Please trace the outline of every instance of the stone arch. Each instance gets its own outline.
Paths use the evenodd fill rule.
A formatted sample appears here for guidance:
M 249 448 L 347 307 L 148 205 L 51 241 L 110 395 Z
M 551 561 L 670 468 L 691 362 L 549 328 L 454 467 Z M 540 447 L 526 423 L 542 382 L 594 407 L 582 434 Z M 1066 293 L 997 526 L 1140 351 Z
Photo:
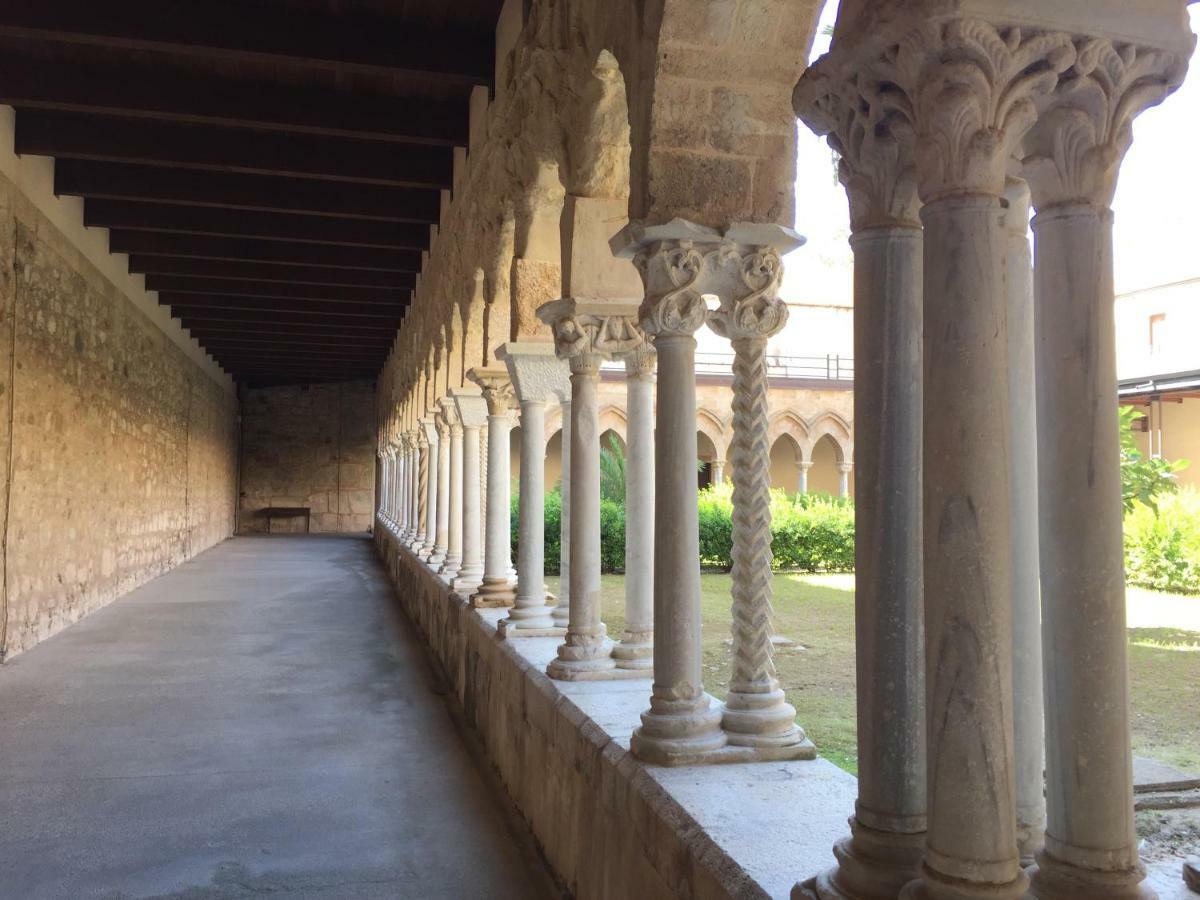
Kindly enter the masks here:
M 719 416 L 704 408 L 699 408 L 697 412 L 697 432 L 706 436 L 711 443 L 716 456 L 714 458 L 723 460 L 727 458 L 728 444 L 725 427 Z
M 605 431 L 611 431 L 619 437 L 623 446 L 627 443 L 627 419 L 624 410 L 615 405 L 607 405 L 599 411 L 599 431 L 602 435 Z
M 803 444 L 805 460 L 812 461 L 813 450 L 822 437 L 828 437 L 834 446 L 838 463 L 848 463 L 853 461 L 853 448 L 852 431 L 848 422 L 835 412 L 827 411 L 818 415 L 809 423 L 807 439 Z
M 809 425 L 797 414 L 789 409 L 777 414 L 770 419 L 768 425 L 768 446 L 773 447 L 782 439 L 786 440 L 784 445 L 794 449 L 796 464 L 804 460 L 804 448 L 808 445 L 810 434 Z
M 561 223 L 566 193 L 559 176 L 559 164 L 555 159 L 535 158 L 530 163 L 530 171 L 517 201 L 514 205 L 513 244 L 510 272 L 510 338 L 515 339 L 538 335 L 544 327 L 536 315 L 537 307 L 561 296 L 562 268 Z

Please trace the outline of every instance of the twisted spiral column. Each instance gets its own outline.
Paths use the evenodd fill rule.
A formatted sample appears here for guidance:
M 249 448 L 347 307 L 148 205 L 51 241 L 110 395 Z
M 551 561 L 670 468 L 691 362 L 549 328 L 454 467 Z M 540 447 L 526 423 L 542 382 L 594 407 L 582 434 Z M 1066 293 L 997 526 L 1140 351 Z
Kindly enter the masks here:
M 416 530 L 414 535 L 412 547 L 415 551 L 419 551 L 426 539 L 426 529 L 428 502 L 427 496 L 429 480 L 429 443 L 423 428 L 418 430 L 417 447 L 418 459 L 417 482 L 417 513 Z

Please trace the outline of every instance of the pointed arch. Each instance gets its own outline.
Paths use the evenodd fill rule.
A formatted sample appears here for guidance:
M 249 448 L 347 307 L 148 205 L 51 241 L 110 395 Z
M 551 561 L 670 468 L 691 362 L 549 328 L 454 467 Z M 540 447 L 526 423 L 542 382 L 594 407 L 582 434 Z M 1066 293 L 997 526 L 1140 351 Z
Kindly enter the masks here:
M 828 437 L 833 445 L 839 463 L 851 462 L 853 458 L 853 444 L 852 431 L 849 423 L 834 411 L 826 411 L 819 414 L 808 423 L 808 437 L 804 447 L 804 459 L 811 462 L 813 450 L 818 442 L 824 437 Z

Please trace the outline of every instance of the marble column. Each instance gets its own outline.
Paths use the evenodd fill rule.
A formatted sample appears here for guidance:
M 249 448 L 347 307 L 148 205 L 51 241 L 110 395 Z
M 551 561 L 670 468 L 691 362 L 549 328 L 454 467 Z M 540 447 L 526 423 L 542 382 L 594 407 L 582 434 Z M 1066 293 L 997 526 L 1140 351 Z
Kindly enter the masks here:
M 1079 54 L 1054 93 L 1041 104 L 1040 116 L 1026 143 L 1023 172 L 1030 186 L 1034 209 L 1038 493 L 1045 691 L 1047 816 L 1044 849 L 1038 853 L 1031 891 L 1040 900 L 1092 897 L 1120 900 L 1153 897 L 1138 856 L 1133 809 L 1116 381 L 1111 202 L 1121 161 L 1131 140 L 1132 118 L 1173 91 L 1183 79 L 1193 40 L 1184 22 L 1131 8 L 1125 24 L 1149 30 L 1174 25 L 1173 51 L 1076 35 Z
M 1045 822 L 1043 705 L 1037 475 L 1037 436 L 1034 345 L 1034 316 L 1032 259 L 1028 236 L 1030 203 L 1028 186 L 1022 181 L 1010 178 L 1006 185 L 1004 221 L 1006 240 L 1005 276 L 1007 292 L 1009 418 L 1013 601 L 1014 748 L 1016 765 L 1017 833 L 1022 866 L 1028 867 L 1043 844 Z
M 548 404 L 567 381 L 567 365 L 556 357 L 553 346 L 545 343 L 511 342 L 501 347 L 496 356 L 506 365 L 520 405 L 521 449 L 518 526 L 519 530 L 516 597 L 514 606 L 501 624 L 507 636 L 559 636 L 565 634 L 565 627 L 556 626 L 547 602 L 544 547 L 545 449 L 545 413 Z
M 556 604 L 551 612 L 554 625 L 565 630 L 569 622 L 570 606 L 570 558 L 571 537 L 570 533 L 571 501 L 571 476 L 572 410 L 570 384 L 559 392 L 561 430 L 560 435 L 560 542 L 559 591 Z
M 440 457 L 440 443 L 436 423 L 433 416 L 427 415 L 421 419 L 421 426 L 425 435 L 427 447 L 428 470 L 424 490 L 426 514 L 424 541 L 419 549 L 418 555 L 421 560 L 428 563 L 435 552 L 437 529 L 438 472 Z
M 844 498 L 850 496 L 850 477 L 853 467 L 852 463 L 837 463 L 837 469 L 839 476 L 839 496 Z
M 440 571 L 446 560 L 448 550 L 449 524 L 451 449 L 451 427 L 442 408 L 433 415 L 438 436 L 437 488 L 435 540 L 433 551 L 427 562 L 436 571 Z
M 861 68 L 840 69 L 822 60 L 803 75 L 793 97 L 797 114 L 812 130 L 825 135 L 839 156 L 839 175 L 849 198 L 854 264 L 854 411 L 857 464 L 866 475 L 857 490 L 855 514 L 855 632 L 859 780 L 851 833 L 834 846 L 837 866 L 793 890 L 793 898 L 816 896 L 824 900 L 893 900 L 919 873 L 927 823 L 925 692 L 922 575 L 922 235 L 913 166 L 913 136 L 906 122 L 894 119 L 882 97 L 866 98 L 856 87 Z M 806 492 L 810 461 L 801 461 L 800 491 Z
M 627 435 L 625 481 L 625 626 L 620 640 L 613 648 L 612 655 L 618 668 L 635 669 L 653 669 L 654 475 L 654 374 L 655 360 L 652 348 L 646 344 L 625 355 L 627 405 Z
M 392 489 L 392 506 L 391 523 L 393 534 L 398 536 L 402 527 L 403 508 L 403 499 L 405 480 L 405 462 L 402 444 L 398 438 L 393 450 L 394 464 L 394 477 Z
M 802 461 L 797 463 L 798 476 L 797 489 L 798 493 L 807 494 L 809 490 L 808 483 L 809 472 L 814 464 L 810 461 Z
M 389 455 L 386 450 L 380 450 L 378 455 L 380 460 L 380 480 L 379 515 L 385 525 L 389 518 L 389 496 L 391 480 L 391 463 Z
M 543 305 L 537 312 L 540 319 L 553 327 L 556 353 L 568 361 L 571 373 L 571 434 L 570 473 L 572 504 L 569 520 L 570 537 L 569 610 L 567 630 L 555 660 L 546 667 L 549 677 L 562 680 L 582 680 L 642 674 L 638 669 L 617 669 L 611 655 L 612 646 L 601 618 L 600 593 L 600 455 L 598 394 L 599 368 L 603 360 L 639 345 L 643 339 L 634 319 L 636 306 L 606 301 L 589 302 L 566 299 Z
M 516 582 L 512 573 L 510 504 L 510 434 L 512 423 L 510 408 L 514 397 L 514 390 L 506 368 L 475 368 L 468 375 L 480 387 L 487 407 L 487 457 L 485 527 L 484 568 L 480 589 L 472 596 L 472 605 L 480 607 L 507 607 L 515 604 Z
M 448 584 L 458 575 L 463 559 L 463 428 L 454 399 L 447 397 L 441 400 L 444 415 L 449 427 L 449 467 L 448 528 L 446 557 L 438 572 Z
M 415 491 L 414 511 L 415 515 L 415 525 L 409 548 L 415 553 L 419 553 L 425 542 L 426 534 L 427 502 L 427 491 L 429 476 L 429 443 L 422 427 L 419 423 L 414 432 L 415 436 L 416 475 L 414 479 Z
M 905 889 L 905 897 L 1020 898 L 1029 887 L 1017 847 L 1012 698 L 1012 550 L 1008 427 L 1006 243 L 1001 204 L 1006 172 L 1033 117 L 1008 114 L 1014 109 L 1031 110 L 1035 96 L 1053 88 L 1057 75 L 1074 59 L 1074 47 L 1067 37 L 956 19 L 914 37 L 899 77 L 914 103 L 917 183 L 923 205 L 923 503 L 928 807 L 926 847 L 919 878 Z
M 729 689 L 724 706 L 722 725 L 730 745 L 752 748 L 763 758 L 815 758 L 815 748 L 795 721 L 796 709 L 787 703 L 772 660 L 770 465 L 766 341 L 782 329 L 787 319 L 787 305 L 777 296 L 783 270 L 780 254 L 800 245 L 802 239 L 786 228 L 761 226 L 751 229 L 730 229 L 725 236 L 733 245 L 713 263 L 720 290 L 715 292 L 720 306 L 708 315 L 709 326 L 731 342 L 734 352 L 732 393 L 733 429 L 730 456 L 733 468 L 732 559 L 732 662 Z
M 487 406 L 478 388 L 473 386 L 451 390 L 463 428 L 462 447 L 461 509 L 462 561 L 452 585 L 455 591 L 470 594 L 481 586 L 483 573 L 483 550 L 482 545 L 480 470 L 481 429 L 486 422 Z
M 703 688 L 696 463 L 697 449 L 694 333 L 706 322 L 704 271 L 707 257 L 720 254 L 720 233 L 677 219 L 669 224 L 654 226 L 632 223 L 613 238 L 612 246 L 619 255 L 633 258 L 645 285 L 645 298 L 639 314 L 642 327 L 653 343 L 658 363 L 658 389 L 656 406 L 654 620 L 653 683 L 649 705 L 631 739 L 632 753 L 642 760 L 671 766 L 702 762 L 727 745 L 721 726 L 722 708 Z
M 408 432 L 404 432 L 401 436 L 400 458 L 401 462 L 401 482 L 399 486 L 399 498 L 398 527 L 397 536 L 401 543 L 407 543 L 411 532 L 411 508 L 412 466 L 411 438 Z
M 712 484 L 722 484 L 725 480 L 725 469 L 726 461 L 723 459 L 713 459 L 710 464 L 712 478 L 711 479 Z

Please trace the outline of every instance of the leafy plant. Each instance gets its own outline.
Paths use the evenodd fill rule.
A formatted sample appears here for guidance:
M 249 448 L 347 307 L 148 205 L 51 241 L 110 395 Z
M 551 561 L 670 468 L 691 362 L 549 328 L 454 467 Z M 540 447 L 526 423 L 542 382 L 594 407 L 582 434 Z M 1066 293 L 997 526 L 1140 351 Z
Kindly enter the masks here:
M 1157 512 L 1158 498 L 1178 491 L 1177 473 L 1189 464 L 1187 460 L 1168 461 L 1160 458 L 1144 458 L 1137 445 L 1133 432 L 1133 423 L 1142 415 L 1136 407 L 1124 406 L 1119 409 L 1122 497 L 1125 513 L 1132 512 L 1136 504 L 1140 503 Z
M 1124 541 L 1127 579 L 1129 583 L 1154 589 L 1182 593 L 1200 593 L 1200 494 L 1191 489 L 1162 499 L 1156 508 L 1139 503 L 1126 515 L 1124 523 Z
M 610 433 L 607 447 L 600 447 L 600 484 L 601 498 L 623 507 L 625 502 L 626 468 L 626 458 L 624 449 L 615 435 Z

